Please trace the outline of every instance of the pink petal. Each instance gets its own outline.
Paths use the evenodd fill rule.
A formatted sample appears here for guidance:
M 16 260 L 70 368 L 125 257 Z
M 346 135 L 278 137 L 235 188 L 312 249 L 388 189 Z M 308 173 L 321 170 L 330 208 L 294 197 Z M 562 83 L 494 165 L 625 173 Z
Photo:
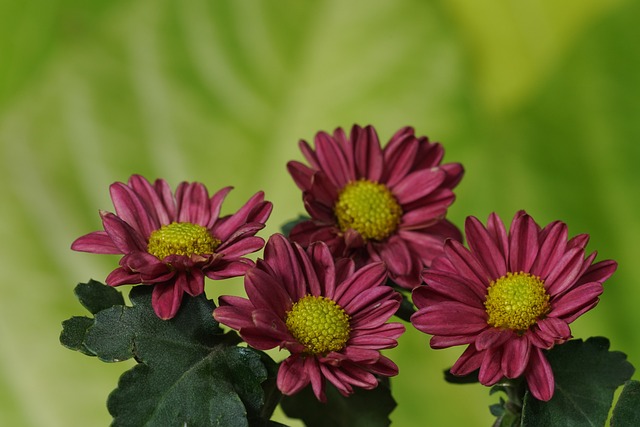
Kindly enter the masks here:
M 224 201 L 227 196 L 233 187 L 228 186 L 221 189 L 213 195 L 209 201 L 210 219 L 208 223 L 203 225 L 210 229 L 220 216 L 221 208 Z
M 305 296 L 306 292 L 304 277 L 299 266 L 296 255 L 291 243 L 281 234 L 274 234 L 269 239 L 264 249 L 264 260 L 272 269 L 275 275 L 274 279 L 283 286 L 289 296 L 295 301 Z
M 159 185 L 153 186 L 150 182 L 140 175 L 132 175 L 129 180 L 129 185 L 133 191 L 141 200 L 146 207 L 146 211 L 154 225 L 154 229 L 158 228 L 163 225 L 169 224 L 172 220 L 171 211 L 165 204 L 163 199 L 161 198 L 162 194 L 158 192 Z M 165 184 L 169 193 L 169 204 L 173 207 L 174 203 L 170 189 L 164 180 L 157 180 Z
M 333 366 L 325 364 L 321 364 L 320 369 L 322 374 L 330 383 L 334 385 L 339 392 L 344 396 L 348 396 L 353 393 L 353 389 L 350 384 L 343 381 L 337 376 L 337 371 L 340 369 Z M 326 398 L 323 392 L 322 399 L 318 398 L 321 402 L 325 402 Z
M 315 170 L 297 161 L 289 161 L 287 164 L 287 169 L 293 180 L 300 190 L 305 191 L 311 189 L 311 178 Z
M 309 374 L 305 368 L 304 363 L 305 359 L 296 355 L 292 355 L 283 361 L 280 365 L 277 376 L 277 387 L 284 395 L 293 395 L 309 384 L 310 380 Z
M 344 282 L 337 284 L 334 301 L 336 301 L 342 308 L 355 299 L 366 290 L 382 284 L 386 278 L 386 269 L 383 263 L 371 263 L 358 270 Z
M 488 219 L 487 224 L 487 232 L 491 235 L 494 242 L 499 251 L 506 261 L 509 253 L 508 241 L 508 237 L 503 223 L 496 213 L 491 213 Z
M 439 349 L 448 348 L 454 346 L 469 344 L 475 341 L 475 337 L 468 335 L 462 335 L 458 336 L 432 336 L 429 343 L 431 348 L 435 349 Z
M 478 350 L 485 350 L 492 347 L 498 347 L 502 345 L 510 339 L 514 339 L 515 335 L 513 331 L 508 329 L 488 328 L 482 332 L 478 335 L 475 341 L 475 345 Z
M 616 261 L 610 260 L 604 260 L 606 261 L 601 261 L 590 266 L 577 282 L 577 284 L 581 284 L 591 282 L 598 282 L 602 283 L 612 276 L 616 270 L 618 265 Z
M 163 320 L 167 320 L 173 318 L 176 314 L 180 307 L 181 301 L 182 301 L 183 289 L 171 282 L 164 284 L 155 284 L 152 293 L 152 305 L 156 314 Z
M 506 274 L 507 270 L 507 266 L 505 258 L 487 230 L 483 226 L 477 218 L 470 216 L 466 220 L 465 225 L 465 229 L 469 247 L 475 256 L 486 269 L 491 277 L 498 278 Z
M 121 268 L 117 268 L 110 273 L 107 277 L 105 281 L 107 285 L 115 287 L 126 284 L 139 284 L 142 282 L 139 273 L 134 273 L 127 269 Z
M 582 262 L 584 258 L 584 251 L 578 248 L 574 248 L 567 251 L 564 255 L 555 265 L 551 270 L 546 278 L 544 278 L 547 291 L 552 297 L 561 294 L 573 286 L 578 278 L 582 266 Z
M 351 321 L 354 328 L 377 328 L 386 322 L 392 315 L 396 313 L 400 304 L 399 298 L 396 300 L 387 300 L 365 309 L 352 317 Z
M 529 215 L 525 214 L 514 218 L 510 231 L 510 239 L 509 246 L 510 250 L 509 257 L 509 266 L 508 270 L 512 272 L 529 272 L 538 253 L 539 248 L 538 235 L 538 227 L 534 220 Z
M 369 349 L 379 349 L 392 348 L 397 346 L 397 340 L 399 336 L 403 334 L 405 330 L 405 326 L 399 323 L 386 323 L 381 326 L 372 330 L 353 330 L 347 345 L 352 346 Z
M 254 208 L 262 204 L 264 196 L 262 192 L 258 192 L 251 197 L 236 213 L 226 218 L 223 224 L 215 228 L 216 236 L 223 241 L 227 240 L 238 228 L 247 223 L 248 217 Z
M 420 273 L 423 269 L 422 261 L 418 258 L 416 254 L 409 251 L 406 243 L 398 236 L 393 236 L 383 243 L 373 243 L 370 247 L 376 251 L 387 266 L 390 278 L 399 285 L 408 289 L 412 289 L 421 283 Z
M 148 237 L 153 230 L 157 229 L 159 224 L 152 221 L 146 207 L 138 195 L 128 186 L 120 182 L 116 182 L 110 186 L 110 193 L 118 217 L 128 224 L 142 236 Z
M 219 307 L 214 309 L 213 316 L 216 321 L 237 330 L 246 327 L 253 327 L 252 314 L 255 308 L 251 302 L 247 299 L 235 296 L 221 296 L 219 300 Z
M 575 287 L 565 294 L 551 301 L 551 309 L 549 316 L 560 318 L 564 320 L 565 317 L 570 316 L 579 311 L 586 306 L 591 306 L 593 303 L 598 301 L 598 297 L 603 291 L 602 283 L 594 282 Z
M 176 191 L 176 195 L 178 206 L 178 222 L 189 222 L 207 227 L 211 218 L 209 207 L 210 202 L 208 192 L 205 186 L 200 183 L 195 182 L 193 183 L 182 183 L 179 187 L 184 191 Z
M 484 353 L 484 355 L 478 376 L 480 383 L 486 386 L 490 386 L 502 379 L 504 375 L 501 366 L 501 361 L 503 357 L 503 347 L 493 347 L 488 349 Z
M 434 226 L 446 212 L 449 205 L 453 202 L 455 198 L 453 194 L 450 190 L 438 190 L 440 198 L 436 201 L 427 203 L 423 201 L 415 203 L 421 205 L 418 207 L 414 207 L 403 214 L 400 225 L 400 229 L 413 230 L 422 230 Z
M 528 365 L 531 345 L 526 337 L 520 337 L 514 336 L 504 344 L 501 364 L 501 368 L 507 378 L 517 378 L 522 374 Z
M 390 189 L 400 180 L 408 174 L 414 161 L 418 148 L 418 142 L 413 135 L 412 130 L 401 137 L 398 132 L 385 147 L 383 151 L 385 167 L 385 173 L 382 178 L 381 182 L 385 183 Z
M 470 344 L 454 364 L 450 370 L 451 373 L 458 376 L 462 376 L 467 375 L 476 370 L 480 367 L 484 358 L 486 351 L 478 351 L 473 344 Z
M 292 303 L 298 300 L 292 300 L 278 281 L 268 274 L 260 269 L 255 268 L 248 271 L 245 276 L 245 289 L 248 297 L 257 309 L 265 308 L 284 316 L 284 313 L 291 309 Z
M 545 341 L 550 341 L 559 344 L 564 342 L 571 338 L 571 331 L 567 323 L 567 322 L 556 317 L 548 317 L 537 322 L 537 334 Z
M 422 276 L 429 288 L 451 300 L 460 302 L 479 309 L 484 309 L 484 303 L 485 295 L 477 293 L 474 286 L 466 282 L 461 278 L 452 274 L 431 269 L 424 272 Z M 414 289 L 414 294 L 417 292 Z
M 307 250 L 308 255 L 311 262 L 320 287 L 319 291 L 317 295 L 322 295 L 330 299 L 334 298 L 335 287 L 336 283 L 335 266 L 333 258 L 326 244 L 319 242 L 311 244 Z
M 469 335 L 478 333 L 487 327 L 485 311 L 465 305 L 461 303 L 446 301 L 435 305 L 428 306 L 419 310 L 411 316 L 411 323 L 420 331 L 433 335 Z
M 117 249 L 124 254 L 131 252 L 138 251 L 146 252 L 146 241 L 141 235 L 128 224 L 113 214 L 112 213 L 102 212 L 102 217 L 103 227 Z
M 176 282 L 176 286 L 180 286 L 185 292 L 194 297 L 199 295 L 204 292 L 204 275 L 201 270 L 197 269 L 190 270 L 192 271 L 184 272 L 178 275 Z
M 534 275 L 541 277 L 547 277 L 551 269 L 561 258 L 565 252 L 568 232 L 566 224 L 557 221 L 548 225 L 545 229 L 546 233 L 540 244 L 540 251 L 534 264 L 531 271 Z
M 444 252 L 455 269 L 457 273 L 462 275 L 466 283 L 473 286 L 475 292 L 479 295 L 486 295 L 486 290 L 490 282 L 495 278 L 489 275 L 488 271 L 484 267 L 473 254 L 472 254 L 459 242 L 451 240 L 446 240 L 444 246 Z
M 223 255 L 227 259 L 238 258 L 257 251 L 261 249 L 264 245 L 264 240 L 260 237 L 250 236 L 241 238 L 232 244 L 221 245 L 216 251 L 218 253 Z
M 554 393 L 555 385 L 553 372 L 549 363 L 540 349 L 535 347 L 531 349 L 529 365 L 525 373 L 528 387 L 533 396 L 537 399 L 543 401 L 547 401 L 551 399 Z
M 253 261 L 244 258 L 237 260 L 227 261 L 223 258 L 222 260 L 206 268 L 204 272 L 206 276 L 213 280 L 221 280 L 234 277 L 243 276 L 248 270 L 254 266 Z
M 357 137 L 352 139 L 354 146 L 355 161 L 358 177 L 362 177 L 374 182 L 378 182 L 382 176 L 383 166 L 383 156 L 378 137 L 375 130 L 372 126 L 367 126 L 362 131 L 358 132 Z
M 304 140 L 300 140 L 298 145 L 300 150 L 305 158 L 310 164 L 313 169 L 317 170 L 321 169 L 315 152 L 311 147 L 308 142 Z M 317 139 L 317 134 L 316 137 Z
M 382 355 L 381 355 L 377 362 L 373 364 L 367 366 L 368 370 L 375 374 L 384 376 L 389 377 L 398 375 L 399 371 L 398 366 L 390 359 Z
M 451 189 L 458 185 L 462 178 L 464 174 L 464 169 L 462 165 L 458 163 L 449 163 L 440 165 L 440 168 L 446 172 L 446 178 L 442 185 L 446 188 L 450 188 Z
M 72 250 L 99 254 L 121 254 L 120 250 L 114 245 L 112 240 L 105 231 L 94 231 L 78 238 L 72 243 L 71 248 Z
M 340 144 L 335 141 L 327 134 L 321 132 L 316 135 L 315 142 L 317 158 L 320 165 L 320 169 L 324 172 L 335 187 L 340 188 L 344 187 L 350 180 L 350 171 L 346 156 Z
M 408 204 L 428 195 L 436 189 L 441 186 L 446 176 L 445 172 L 438 168 L 420 170 L 412 173 L 403 178 L 400 182 L 392 188 L 392 192 L 396 197 L 399 203 L 403 205 Z

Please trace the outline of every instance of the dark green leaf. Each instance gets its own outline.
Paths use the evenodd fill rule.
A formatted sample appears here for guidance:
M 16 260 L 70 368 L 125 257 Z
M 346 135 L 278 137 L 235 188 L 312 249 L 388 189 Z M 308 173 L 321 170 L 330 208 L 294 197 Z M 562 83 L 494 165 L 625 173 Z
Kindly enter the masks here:
M 95 282 L 79 287 L 78 297 L 89 310 L 96 310 L 94 319 L 83 317 L 74 317 L 64 322 L 60 341 L 69 348 L 96 356 L 104 361 L 113 362 L 133 358 L 140 363 L 121 376 L 118 387 L 109 397 L 107 406 L 114 419 L 114 426 L 235 426 L 271 426 L 269 419 L 280 397 L 275 385 L 276 365 L 266 354 L 255 350 L 236 346 L 238 339 L 235 333 L 225 334 L 212 316 L 214 304 L 203 295 L 196 297 L 185 296 L 178 314 L 171 320 L 163 320 L 157 317 L 151 305 L 152 287 L 142 286 L 134 287 L 130 293 L 131 306 L 112 304 L 116 300 L 99 289 L 112 289 Z M 99 311 L 100 302 L 110 301 Z
M 627 382 L 624 387 L 616 405 L 613 411 L 611 422 L 611 427 L 635 427 L 640 426 L 640 381 L 633 380 Z
M 114 288 L 93 280 L 91 280 L 87 283 L 79 283 L 76 287 L 74 291 L 81 304 L 93 314 L 113 306 L 120 305 L 124 305 L 124 300 L 121 293 Z
M 537 401 L 528 391 L 525 395 L 522 416 L 522 426 L 601 426 L 605 424 L 612 401 L 615 390 L 632 376 L 634 367 L 627 361 L 624 353 L 609 350 L 609 341 L 602 337 L 593 337 L 584 342 L 580 340 L 573 340 L 558 346 L 546 353 L 555 376 L 555 392 L 553 398 L 548 402 Z
M 326 391 L 327 399 L 326 403 L 319 402 L 313 393 L 310 386 L 293 396 L 284 397 L 281 405 L 284 411 L 289 417 L 302 419 L 307 427 L 374 427 L 390 425 L 389 415 L 396 405 L 389 388 L 381 382 L 376 389 L 370 390 L 357 389 L 351 396 L 345 397 L 340 394 L 335 387 L 328 382 Z
M 250 426 L 253 419 L 259 420 L 263 399 L 261 384 L 268 376 L 258 353 L 248 348 L 220 346 L 197 360 L 185 354 L 185 349 L 171 348 L 166 357 L 160 358 L 154 364 L 139 364 L 121 377 L 118 387 L 109 397 L 108 402 L 109 411 L 114 417 L 113 426 L 156 426 L 160 427 L 189 425 L 200 426 Z
M 96 355 L 85 347 L 84 340 L 88 329 L 93 325 L 94 321 L 93 319 L 86 317 L 75 316 L 62 322 L 63 329 L 60 336 L 60 341 L 62 345 L 72 350 L 78 351 L 90 356 L 94 356 Z
M 450 368 L 444 371 L 444 378 L 447 382 L 455 384 L 470 384 L 479 382 L 478 375 L 479 371 L 477 370 L 470 373 L 466 375 L 462 376 L 455 375 L 450 372 Z

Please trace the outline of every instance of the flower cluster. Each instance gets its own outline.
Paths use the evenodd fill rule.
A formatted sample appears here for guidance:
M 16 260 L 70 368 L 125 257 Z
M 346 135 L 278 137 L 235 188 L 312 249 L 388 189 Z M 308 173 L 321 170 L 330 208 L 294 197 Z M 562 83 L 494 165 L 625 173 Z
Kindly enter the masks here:
M 504 378 L 524 378 L 533 397 L 547 402 L 554 395 L 554 376 L 544 352 L 571 339 L 570 323 L 597 304 L 604 284 L 617 268 L 614 261 L 595 262 L 596 253 L 586 254 L 587 234 L 568 239 L 567 225 L 557 220 L 542 228 L 524 211 L 517 212 L 508 231 L 497 214 L 491 214 L 486 226 L 473 216 L 464 223 L 468 248 L 462 244 L 462 232 L 445 217 L 464 172 L 459 163 L 443 163 L 443 146 L 416 135 L 411 127 L 401 128 L 383 148 L 373 127 L 354 126 L 348 136 L 340 127 L 331 134 L 320 132 L 315 136 L 315 147 L 301 140 L 300 148 L 309 165 L 293 160 L 286 167 L 300 190 L 309 217 L 297 223 L 288 235 L 274 234 L 266 242 L 258 236 L 273 208 L 259 191 L 233 214 L 221 216 L 221 205 L 232 187 L 225 187 L 211 196 L 203 184 L 182 182 L 174 192 L 162 178 L 152 183 L 135 174 L 125 183 L 117 182 L 110 187 L 115 213 L 100 211 L 104 229 L 81 236 L 71 246 L 76 251 L 122 255 L 118 267 L 105 279 L 108 285 L 138 284 L 152 286 L 152 307 L 160 319 L 173 319 L 179 311 L 184 294 L 203 295 L 205 277 L 216 280 L 243 275 L 246 297 L 222 296 L 212 315 L 217 322 L 237 331 L 244 342 L 257 350 L 286 349 L 290 355 L 278 366 L 277 387 L 285 395 L 294 395 L 310 384 L 317 399 L 325 402 L 327 381 L 346 397 L 357 388 L 374 389 L 383 377 L 398 375 L 398 366 L 381 352 L 396 346 L 406 326 L 390 320 L 410 293 L 416 309 L 409 324 L 431 336 L 430 347 L 468 346 L 450 370 L 455 375 L 466 375 L 478 370 L 480 383 L 491 386 Z M 255 262 L 245 256 L 264 248 L 264 255 Z

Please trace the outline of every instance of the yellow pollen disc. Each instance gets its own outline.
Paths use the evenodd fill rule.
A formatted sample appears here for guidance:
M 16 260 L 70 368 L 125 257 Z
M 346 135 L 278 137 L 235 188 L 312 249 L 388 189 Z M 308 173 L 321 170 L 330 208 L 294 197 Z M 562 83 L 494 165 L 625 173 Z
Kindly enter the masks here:
M 488 315 L 488 324 L 492 327 L 510 329 L 519 332 L 524 332 L 550 311 L 549 296 L 544 287 L 544 283 L 539 277 L 523 272 L 518 273 L 509 273 L 492 282 L 488 288 L 488 293 L 484 304 Z
M 210 234 L 207 228 L 196 224 L 185 222 L 174 222 L 160 228 L 151 233 L 146 251 L 161 260 L 170 255 L 181 255 L 186 256 L 212 254 L 221 242 Z
M 344 348 L 349 338 L 351 330 L 349 320 L 349 315 L 337 304 L 333 300 L 320 296 L 307 295 L 296 302 L 286 314 L 286 325 L 289 331 L 298 342 L 305 346 L 306 352 L 310 354 L 325 354 L 331 351 L 339 351 Z
M 358 232 L 366 240 L 383 240 L 392 234 L 396 229 L 399 223 L 403 212 L 396 199 L 385 185 L 363 179 L 348 183 L 340 192 L 334 210 L 340 228 L 343 232 L 351 228 Z

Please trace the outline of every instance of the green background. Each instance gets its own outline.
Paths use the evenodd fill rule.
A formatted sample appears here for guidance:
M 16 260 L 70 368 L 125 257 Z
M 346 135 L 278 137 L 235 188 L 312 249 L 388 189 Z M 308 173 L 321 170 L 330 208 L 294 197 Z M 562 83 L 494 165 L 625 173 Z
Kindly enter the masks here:
M 526 209 L 541 225 L 560 218 L 569 225 L 570 234 L 591 233 L 590 250 L 599 250 L 599 259 L 617 259 L 619 271 L 607 283 L 599 306 L 572 324 L 574 337 L 608 336 L 614 350 L 624 351 L 635 366 L 640 366 L 638 242 L 640 238 L 640 47 L 640 2 L 629 0 L 465 0 L 326 1 L 84 0 L 0 1 L 0 403 L 0 426 L 107 426 L 106 398 L 129 363 L 109 365 L 63 348 L 58 341 L 61 320 L 85 313 L 72 294 L 76 282 L 103 279 L 116 265 L 118 257 L 73 253 L 68 247 L 75 237 L 100 228 L 98 209 L 112 210 L 107 185 L 136 173 L 167 179 L 173 187 L 182 180 L 204 182 L 212 192 L 227 184 L 235 187 L 223 209 L 231 213 L 259 189 L 276 205 L 263 238 L 278 230 L 283 223 L 303 212 L 300 194 L 285 170 L 286 161 L 301 158 L 296 142 L 323 130 L 373 123 L 384 142 L 401 126 L 414 125 L 418 134 L 443 142 L 448 162 L 462 162 L 467 170 L 449 217 L 460 226 L 468 214 L 484 220 L 494 210 L 508 222 L 518 209 Z M 410 329 L 388 355 L 400 365 L 400 375 L 392 381 L 399 407 L 391 414 L 395 426 L 488 426 L 492 420 L 486 406 L 498 400 L 480 385 L 454 386 L 443 383 L 442 370 L 452 364 L 463 349 L 430 350 L 427 336 Z M 221 284 L 207 282 L 208 296 L 241 291 L 241 280 Z

